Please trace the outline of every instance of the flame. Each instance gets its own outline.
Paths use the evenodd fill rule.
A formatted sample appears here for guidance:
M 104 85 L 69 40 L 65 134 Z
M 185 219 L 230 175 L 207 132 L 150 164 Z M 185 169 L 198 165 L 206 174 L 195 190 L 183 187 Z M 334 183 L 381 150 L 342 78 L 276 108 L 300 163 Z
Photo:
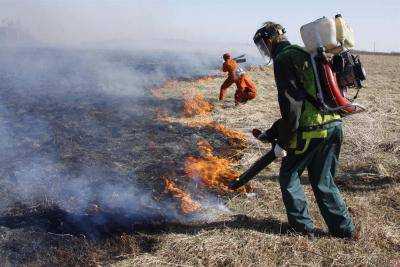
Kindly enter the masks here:
M 232 148 L 237 149 L 244 146 L 247 141 L 244 134 L 226 127 L 214 121 L 209 115 L 212 111 L 214 106 L 206 100 L 203 94 L 197 92 L 194 88 L 191 92 L 184 95 L 183 110 L 183 116 L 179 117 L 172 116 L 167 109 L 159 108 L 155 110 L 155 118 L 160 122 L 168 124 L 175 123 L 181 123 L 193 128 L 198 127 L 203 127 L 219 133 L 227 138 L 228 143 Z M 201 139 L 197 142 L 197 146 L 200 156 L 198 157 L 190 156 L 186 158 L 184 165 L 184 170 L 187 176 L 192 180 L 199 181 L 204 187 L 209 188 L 223 192 L 231 192 L 228 187 L 228 182 L 235 179 L 240 175 L 231 167 L 233 162 L 229 159 L 219 156 L 215 156 L 213 147 L 205 139 Z M 179 188 L 172 180 L 161 177 L 164 182 L 166 190 L 176 199 L 180 202 L 180 211 L 184 214 L 189 214 L 197 212 L 201 210 L 201 205 L 192 199 L 190 194 Z M 176 81 L 167 81 L 162 87 L 152 90 L 153 97 L 160 99 L 166 99 L 165 93 L 177 86 Z M 148 145 L 150 151 L 155 152 L 157 148 L 157 143 L 151 140 Z M 197 82 L 206 83 L 214 77 L 205 77 L 197 80 Z M 240 189 L 239 192 L 247 192 L 252 189 L 248 186 Z M 221 155 L 220 149 L 218 154 Z
M 205 157 L 209 157 L 213 156 L 213 148 L 206 140 L 202 139 L 201 139 L 197 142 L 197 146 L 199 151 L 201 155 Z
M 177 187 L 175 183 L 169 179 L 163 178 L 164 179 L 165 187 L 175 198 L 180 200 L 181 204 L 181 211 L 186 214 L 188 214 L 196 212 L 200 210 L 201 209 L 201 205 L 191 199 L 190 195 L 181 189 Z
M 216 77 L 214 76 L 207 76 L 200 78 L 195 81 L 196 83 L 203 84 L 210 82 Z
M 195 157 L 191 156 L 186 159 L 185 164 L 185 172 L 190 179 L 199 180 L 204 186 L 223 191 L 230 191 L 227 186 L 230 181 L 234 180 L 240 175 L 230 167 L 232 163 L 230 160 L 223 158 L 218 157 L 213 155 L 213 149 L 211 145 L 205 140 L 199 140 L 197 144 L 201 157 Z
M 158 99 L 164 99 L 168 98 L 163 94 L 171 90 L 175 89 L 178 87 L 179 81 L 177 80 L 166 80 L 162 85 L 158 86 L 156 86 L 150 89 L 150 92 L 152 96 Z M 187 79 L 187 81 L 196 83 L 200 84 L 204 84 L 211 81 L 215 78 L 224 76 L 219 74 L 220 75 L 210 75 L 199 78 Z
M 201 127 L 207 127 L 217 132 L 226 137 L 229 144 L 234 147 L 238 148 L 245 147 L 247 140 L 246 136 L 242 133 L 228 128 L 218 123 L 207 117 L 203 117 L 199 116 L 201 117 L 196 117 L 196 119 L 194 120 L 188 120 L 184 122 L 187 126 L 192 128 Z
M 244 134 L 234 130 L 228 128 L 222 125 L 215 122 L 212 122 L 210 126 L 218 132 L 227 137 L 230 144 L 236 144 L 239 140 L 239 142 L 244 143 L 246 142 L 246 138 Z
M 183 79 L 181 79 L 188 82 L 192 82 L 198 84 L 198 83 L 203 84 L 211 81 L 216 78 L 225 76 L 224 75 L 224 73 L 213 73 L 215 74 L 211 74 L 204 76 L 195 78 L 191 78 Z
M 183 109 L 185 117 L 191 117 L 197 115 L 206 115 L 208 114 L 212 111 L 214 107 L 212 104 L 205 100 L 204 95 L 200 94 L 202 93 L 198 93 L 191 97 L 186 96 L 184 101 L 184 105 Z

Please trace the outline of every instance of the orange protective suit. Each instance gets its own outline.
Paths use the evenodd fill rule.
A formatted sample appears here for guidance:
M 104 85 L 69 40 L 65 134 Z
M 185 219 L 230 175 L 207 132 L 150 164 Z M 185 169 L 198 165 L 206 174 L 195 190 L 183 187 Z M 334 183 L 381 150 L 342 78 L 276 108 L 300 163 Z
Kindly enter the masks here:
M 255 98 L 257 93 L 256 92 L 256 86 L 249 76 L 246 75 L 246 74 L 242 74 L 236 83 L 237 87 L 237 89 L 235 93 L 235 103 L 245 103 L 249 100 L 251 100 Z
M 226 94 L 229 87 L 234 83 L 236 84 L 237 88 L 235 95 L 235 104 L 241 103 L 245 103 L 249 100 L 256 98 L 256 85 L 252 81 L 248 75 L 244 74 L 237 78 L 235 72 L 238 66 L 235 60 L 231 59 L 228 59 L 224 62 L 222 70 L 225 72 L 228 72 L 228 77 L 221 86 L 220 91 L 219 100 L 223 100 Z

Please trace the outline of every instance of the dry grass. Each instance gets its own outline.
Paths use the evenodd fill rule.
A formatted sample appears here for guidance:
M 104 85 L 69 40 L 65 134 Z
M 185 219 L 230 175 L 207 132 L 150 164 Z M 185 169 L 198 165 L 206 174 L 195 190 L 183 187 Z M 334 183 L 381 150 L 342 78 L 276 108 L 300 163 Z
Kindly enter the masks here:
M 347 118 L 340 174 L 337 181 L 356 221 L 362 228 L 362 239 L 356 242 L 324 236 L 314 241 L 287 231 L 285 211 L 276 177 L 280 162 L 274 163 L 257 177 L 251 184 L 256 194 L 251 195 L 224 193 L 220 196 L 231 211 L 219 213 L 189 222 L 173 221 L 134 227 L 121 227 L 116 217 L 114 224 L 103 226 L 100 238 L 92 239 L 80 232 L 71 231 L 64 225 L 58 233 L 63 214 L 40 214 L 41 210 L 21 213 L 18 218 L 13 210 L 11 218 L 0 217 L 1 228 L 0 261 L 20 265 L 103 265 L 114 264 L 118 266 L 175 266 L 320 265 L 370 265 L 389 266 L 400 261 L 400 126 L 399 122 L 400 94 L 400 57 L 363 55 L 369 77 L 367 87 L 359 100 L 368 107 L 368 112 Z M 146 103 L 146 109 L 136 118 L 130 117 L 130 113 L 115 112 L 113 105 L 94 108 L 78 102 L 81 113 L 94 117 L 104 125 L 113 125 L 117 133 L 106 130 L 106 145 L 101 149 L 83 146 L 88 141 L 97 141 L 84 136 L 68 135 L 67 126 L 71 124 L 80 127 L 74 116 L 58 123 L 60 127 L 56 136 L 63 163 L 74 167 L 81 161 L 87 164 L 102 164 L 123 180 L 131 170 L 135 171 L 138 181 L 151 188 L 161 200 L 167 195 L 162 177 L 170 179 L 179 189 L 190 193 L 196 202 L 219 193 L 208 189 L 193 187 L 185 174 L 185 162 L 187 158 L 204 156 L 197 146 L 198 140 L 207 140 L 214 149 L 214 156 L 229 159 L 236 170 L 241 172 L 266 151 L 269 147 L 253 140 L 249 134 L 253 127 L 267 128 L 279 117 L 272 69 L 255 69 L 249 72 L 259 89 L 259 97 L 245 105 L 234 108 L 233 87 L 224 103 L 217 102 L 218 90 L 223 78 L 210 78 L 198 81 L 169 82 L 164 88 L 153 92 L 157 99 Z M 202 93 L 214 108 L 211 114 L 194 117 L 186 117 L 184 111 L 184 100 L 188 93 Z M 310 187 L 304 178 L 304 185 L 316 227 L 325 228 Z M 247 136 L 248 142 L 234 132 L 224 133 L 227 129 L 236 130 Z M 179 202 L 172 202 L 170 209 L 179 209 Z
M 170 265 L 174 266 L 211 265 L 215 266 L 236 265 L 301 265 L 305 264 L 318 265 L 357 265 L 361 264 L 368 265 L 390 266 L 400 261 L 400 176 L 400 126 L 399 122 L 400 94 L 400 57 L 364 55 L 363 59 L 366 65 L 368 76 L 367 86 L 361 94 L 359 101 L 367 107 L 369 111 L 345 119 L 345 140 L 342 153 L 340 174 L 337 180 L 347 203 L 356 222 L 362 229 L 362 238 L 358 242 L 348 241 L 327 236 L 311 241 L 303 237 L 285 231 L 286 214 L 281 200 L 279 186 L 276 180 L 279 163 L 275 163 L 251 182 L 257 194 L 253 197 L 237 196 L 227 198 L 227 204 L 234 214 L 221 216 L 216 222 L 175 227 L 173 226 L 157 237 L 161 241 L 156 251 L 125 260 L 116 265 L 123 266 L 134 264 L 143 265 Z M 218 78 L 200 85 L 184 83 L 177 84 L 179 89 L 184 91 L 194 87 L 206 95 L 215 108 L 212 114 L 214 120 L 230 128 L 238 130 L 248 135 L 249 142 L 236 166 L 240 171 L 249 165 L 268 148 L 251 140 L 249 133 L 253 127 L 267 128 L 279 115 L 272 71 L 268 69 L 263 71 L 257 70 L 249 72 L 259 89 L 259 95 L 256 100 L 237 108 L 233 104 L 233 88 L 227 98 L 227 102 L 221 104 L 216 101 L 219 85 L 224 78 Z M 304 178 L 306 193 L 310 200 L 311 212 L 317 227 L 326 228 L 314 200 L 311 189 Z

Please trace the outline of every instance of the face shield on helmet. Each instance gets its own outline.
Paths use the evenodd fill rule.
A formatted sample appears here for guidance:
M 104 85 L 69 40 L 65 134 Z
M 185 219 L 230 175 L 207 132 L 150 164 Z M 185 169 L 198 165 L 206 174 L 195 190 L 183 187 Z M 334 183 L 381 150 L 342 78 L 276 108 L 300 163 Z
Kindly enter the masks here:
M 254 40 L 254 42 L 258 49 L 262 57 L 264 57 L 267 61 L 271 59 L 271 52 L 270 52 L 268 47 L 265 42 L 264 38 L 260 37 L 255 37 Z
M 269 47 L 267 45 L 265 40 L 270 39 L 279 35 L 281 35 L 285 33 L 285 29 L 280 30 L 276 31 L 269 30 L 265 27 L 261 27 L 256 33 L 253 39 L 253 40 L 259 51 L 262 57 L 264 57 L 266 61 L 267 61 L 269 65 L 272 59 L 272 54 Z

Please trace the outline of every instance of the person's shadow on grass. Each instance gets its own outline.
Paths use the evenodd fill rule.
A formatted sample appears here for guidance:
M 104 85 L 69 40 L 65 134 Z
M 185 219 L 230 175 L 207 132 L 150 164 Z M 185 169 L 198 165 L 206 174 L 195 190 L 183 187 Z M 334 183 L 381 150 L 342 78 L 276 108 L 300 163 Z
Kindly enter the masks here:
M 206 230 L 223 229 L 252 230 L 257 231 L 262 233 L 280 235 L 294 235 L 299 233 L 294 230 L 287 222 L 283 222 L 275 218 L 271 217 L 260 219 L 251 217 L 243 214 L 232 216 L 232 220 L 228 220 L 213 222 L 198 224 L 189 224 L 173 223 L 167 224 L 165 229 L 162 230 L 163 232 L 172 233 L 193 235 L 197 234 L 202 231 Z M 315 232 L 316 236 L 320 236 L 321 237 L 326 235 L 326 232 L 320 229 L 316 229 Z

